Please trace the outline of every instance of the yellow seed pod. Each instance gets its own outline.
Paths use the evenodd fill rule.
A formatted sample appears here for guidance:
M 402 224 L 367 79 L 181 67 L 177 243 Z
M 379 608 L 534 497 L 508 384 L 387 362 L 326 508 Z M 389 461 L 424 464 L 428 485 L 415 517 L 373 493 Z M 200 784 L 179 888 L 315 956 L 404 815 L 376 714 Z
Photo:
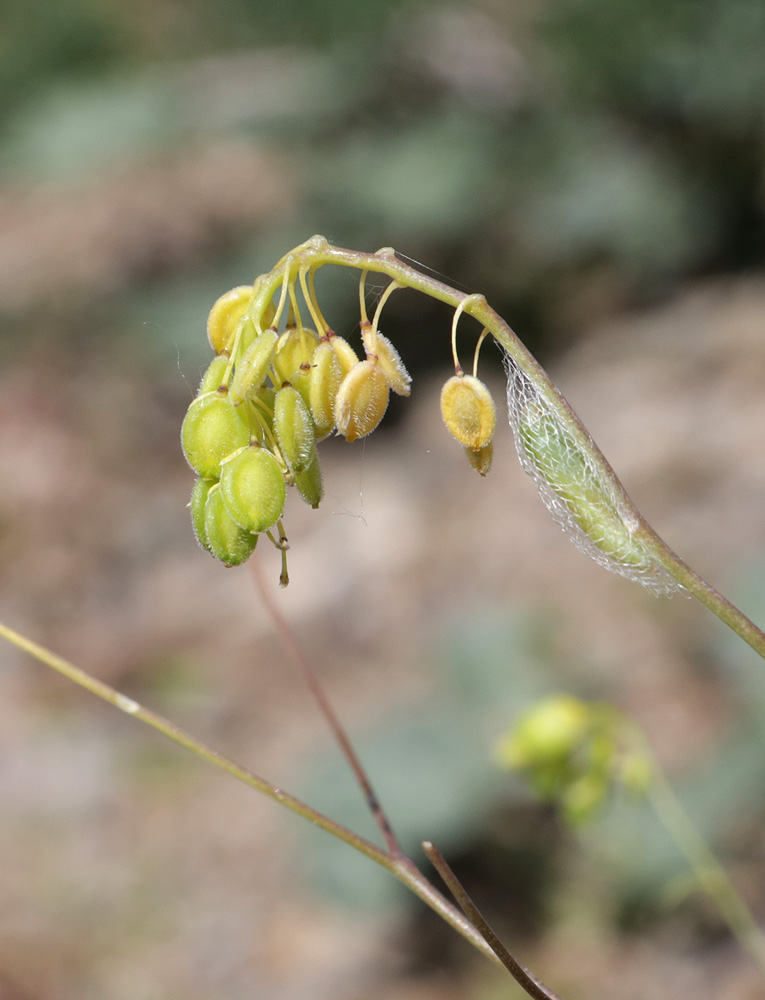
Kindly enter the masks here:
M 492 439 L 496 422 L 496 412 L 493 400 L 486 386 L 474 376 L 456 375 L 448 380 L 443 387 L 441 395 L 441 412 L 447 428 L 462 445 L 474 451 L 484 448 Z
M 302 365 L 311 366 L 313 355 L 319 342 L 319 336 L 314 330 L 307 328 L 291 328 L 285 332 L 279 340 L 273 365 L 280 382 L 287 381 L 293 382 L 293 376 L 295 372 L 300 370 Z
M 490 443 L 478 450 L 474 450 L 470 448 L 464 449 L 471 466 L 483 477 L 487 475 L 491 467 L 493 456 L 493 442 L 488 442 Z
M 320 439 L 327 436 L 334 427 L 334 403 L 343 375 L 337 355 L 328 341 L 323 340 L 316 349 L 309 377 L 309 401 L 311 414 L 316 428 L 316 438 Z
M 247 444 L 250 438 L 250 428 L 245 414 L 231 404 L 228 397 L 217 392 L 210 392 L 195 399 L 190 406 L 184 419 L 181 434 L 183 451 L 189 464 L 202 478 L 215 479 L 220 477 L 221 461 L 233 452 Z
M 315 448 L 315 435 L 312 417 L 299 392 L 292 385 L 285 385 L 275 393 L 273 426 L 281 453 L 288 467 L 293 474 L 303 472 L 309 464 Z
M 201 380 L 197 395 L 202 395 L 208 392 L 216 392 L 223 383 L 223 379 L 228 365 L 229 359 L 228 355 L 224 353 L 215 357 L 208 367 Z
M 205 523 L 205 506 L 208 494 L 217 481 L 213 480 L 198 478 L 194 484 L 189 505 L 194 533 L 200 545 L 208 551 L 212 551 L 207 538 Z
M 234 521 L 245 531 L 258 533 L 272 527 L 282 515 L 286 497 L 286 485 L 282 469 L 273 455 L 262 446 L 245 447 L 233 455 L 222 464 L 220 489 L 224 504 Z
M 294 482 L 303 500 L 315 509 L 318 507 L 323 496 L 323 482 L 318 451 L 314 445 L 310 461 L 305 470 L 293 476 Z
M 333 332 L 328 335 L 328 340 L 339 361 L 343 377 L 347 376 L 352 369 L 359 363 L 359 359 L 356 353 L 350 344 L 342 337 Z
M 264 383 L 268 369 L 273 359 L 278 335 L 273 329 L 268 328 L 251 343 L 237 363 L 229 391 L 229 399 L 235 406 L 242 402 L 249 392 L 259 389 Z
M 257 543 L 258 536 L 243 529 L 235 522 L 224 504 L 220 485 L 216 483 L 208 490 L 204 512 L 204 531 L 208 550 L 228 567 L 239 565 L 246 561 L 252 553 Z
M 396 349 L 388 338 L 378 331 L 374 333 L 369 325 L 362 327 L 362 338 L 368 357 L 376 357 L 391 389 L 397 394 L 403 396 L 409 396 L 411 392 L 411 377 L 408 373 Z
M 240 320 L 244 314 L 252 296 L 253 290 L 252 286 L 238 286 L 225 293 L 214 304 L 208 318 L 207 325 L 207 332 L 209 343 L 217 355 L 222 352 L 231 341 Z
M 335 421 L 339 433 L 351 442 L 372 432 L 379 424 L 387 408 L 389 397 L 389 386 L 380 366 L 375 360 L 368 359 L 357 364 L 342 381 L 335 402 Z

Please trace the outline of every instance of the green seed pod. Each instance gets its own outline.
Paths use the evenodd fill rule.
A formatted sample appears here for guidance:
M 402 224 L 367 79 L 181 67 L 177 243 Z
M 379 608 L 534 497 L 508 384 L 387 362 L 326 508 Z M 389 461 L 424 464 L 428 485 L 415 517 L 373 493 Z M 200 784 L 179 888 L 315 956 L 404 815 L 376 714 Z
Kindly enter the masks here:
M 293 475 L 294 482 L 304 501 L 314 508 L 318 508 L 323 495 L 323 482 L 318 451 L 314 446 L 309 464 L 304 471 Z
M 337 355 L 328 341 L 323 340 L 316 349 L 309 377 L 309 400 L 311 413 L 316 429 L 316 438 L 320 439 L 327 436 L 334 427 L 334 404 L 343 375 Z
M 282 515 L 286 497 L 286 485 L 282 468 L 272 454 L 263 447 L 256 446 L 244 448 L 228 458 L 222 465 L 221 480 L 221 496 L 230 515 L 239 526 L 249 532 L 258 533 L 272 527 Z
M 229 362 L 229 356 L 224 353 L 215 357 L 208 367 L 201 381 L 197 395 L 199 396 L 209 392 L 217 392 L 219 388 L 223 383 L 223 379 Z
M 221 460 L 249 442 L 250 430 L 245 414 L 231 404 L 227 396 L 212 391 L 195 399 L 190 406 L 183 422 L 181 435 L 183 451 L 189 464 L 202 478 L 215 479 L 220 478 Z
M 368 359 L 358 363 L 342 381 L 335 402 L 335 422 L 339 432 L 350 442 L 369 434 L 378 426 L 387 408 L 389 397 L 389 385 L 379 365 L 375 360 Z
M 493 442 L 488 442 L 490 443 L 478 450 L 474 450 L 470 448 L 464 449 L 471 466 L 484 478 L 490 470 L 493 458 Z
M 343 377 L 347 376 L 359 363 L 359 359 L 356 353 L 349 343 L 342 337 L 332 332 L 328 336 L 328 340 L 339 361 Z
M 403 396 L 409 396 L 411 392 L 411 379 L 396 349 L 388 338 L 378 331 L 373 334 L 372 327 L 362 327 L 362 337 L 368 357 L 376 357 L 391 389 L 397 394 Z
M 208 550 L 228 567 L 239 565 L 247 560 L 256 546 L 258 536 L 243 529 L 233 520 L 223 501 L 220 485 L 214 484 L 208 491 L 204 513 L 204 529 Z
M 233 337 L 240 320 L 244 314 L 252 296 L 253 290 L 252 286 L 238 286 L 225 293 L 214 304 L 208 318 L 207 325 L 207 333 L 209 342 L 216 354 L 220 354 L 229 344 Z
M 265 379 L 269 367 L 273 359 L 278 335 L 273 329 L 269 328 L 262 333 L 252 342 L 236 365 L 234 376 L 231 382 L 229 393 L 229 399 L 235 405 L 241 403 L 248 393 L 261 387 Z
M 216 480 L 198 478 L 194 484 L 189 505 L 194 533 L 200 545 L 208 551 L 212 552 L 207 536 L 205 526 L 205 505 L 209 491 L 216 484 Z
M 486 386 L 474 376 L 456 375 L 447 380 L 441 392 L 441 412 L 447 428 L 462 445 L 473 450 L 478 451 L 488 445 L 492 438 L 496 422 L 496 412 L 493 400 Z
M 314 330 L 307 328 L 291 328 L 286 331 L 279 340 L 275 357 L 273 363 L 279 382 L 289 381 L 294 383 L 293 374 L 300 370 L 302 365 L 311 366 L 313 355 L 319 342 L 319 336 Z
M 304 472 L 310 462 L 315 446 L 315 435 L 312 417 L 299 392 L 292 385 L 285 385 L 276 392 L 274 410 L 273 426 L 282 455 L 292 474 Z

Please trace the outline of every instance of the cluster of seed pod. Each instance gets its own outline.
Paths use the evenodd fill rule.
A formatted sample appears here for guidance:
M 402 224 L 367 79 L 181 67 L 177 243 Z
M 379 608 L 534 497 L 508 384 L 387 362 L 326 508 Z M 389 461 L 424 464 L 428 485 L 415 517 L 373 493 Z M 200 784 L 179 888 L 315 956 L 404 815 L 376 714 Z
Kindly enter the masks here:
M 248 560 L 262 532 L 284 553 L 288 546 L 281 522 L 288 486 L 295 486 L 305 502 L 317 508 L 323 496 L 322 474 L 316 444 L 335 430 L 351 442 L 372 432 L 379 424 L 387 408 L 390 390 L 408 396 L 411 381 L 393 345 L 374 327 L 362 320 L 362 335 L 366 356 L 362 361 L 348 342 L 326 327 L 321 333 L 292 321 L 279 333 L 279 308 L 270 304 L 258 321 L 247 313 L 253 296 L 253 287 L 243 286 L 227 293 L 215 303 L 208 319 L 208 339 L 216 353 L 187 412 L 182 429 L 182 446 L 188 463 L 198 475 L 190 503 L 193 526 L 200 544 L 230 567 Z M 283 554 L 282 584 L 288 582 Z

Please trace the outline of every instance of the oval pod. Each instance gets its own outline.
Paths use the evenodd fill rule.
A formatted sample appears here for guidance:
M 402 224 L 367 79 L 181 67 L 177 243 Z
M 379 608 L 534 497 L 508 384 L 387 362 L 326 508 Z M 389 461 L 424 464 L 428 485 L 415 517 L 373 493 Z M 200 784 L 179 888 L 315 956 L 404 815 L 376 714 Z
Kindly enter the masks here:
M 275 347 L 278 337 L 277 333 L 271 327 L 264 331 L 250 344 L 237 364 L 229 391 L 229 398 L 234 405 L 240 404 L 251 390 L 260 388 L 264 381 L 269 367 L 273 359 Z
M 359 359 L 355 351 L 349 343 L 343 337 L 331 332 L 331 336 L 328 332 L 328 341 L 333 350 L 336 355 L 341 368 L 343 377 L 347 376 L 350 372 L 359 363 Z
M 208 490 L 204 511 L 204 529 L 208 550 L 228 567 L 239 565 L 247 560 L 252 553 L 257 543 L 257 534 L 253 534 L 241 528 L 232 518 L 223 501 L 220 485 L 216 483 Z
M 217 354 L 224 350 L 234 334 L 240 320 L 246 311 L 253 293 L 253 286 L 237 286 L 218 298 L 211 309 L 207 322 L 207 334 L 210 345 Z
M 318 451 L 314 446 L 310 462 L 304 471 L 293 475 L 294 482 L 303 500 L 316 510 L 323 497 L 323 482 Z
M 376 357 L 392 391 L 401 396 L 409 396 L 411 392 L 411 377 L 408 373 L 396 349 L 390 340 L 378 331 L 373 334 L 371 327 L 362 328 L 362 337 L 367 354 Z
M 217 392 L 222 385 L 229 360 L 228 354 L 224 353 L 216 356 L 211 362 L 201 380 L 197 395 L 202 395 L 208 392 Z
M 371 433 L 379 424 L 387 408 L 389 397 L 389 385 L 380 367 L 375 360 L 368 359 L 357 364 L 343 380 L 335 401 L 335 421 L 339 432 L 350 442 Z
M 334 428 L 334 403 L 343 377 L 343 373 L 336 353 L 328 341 L 323 340 L 316 349 L 309 377 L 309 401 L 311 413 L 316 429 L 316 438 L 323 438 Z
M 441 410 L 444 423 L 452 435 L 464 446 L 477 452 L 491 442 L 496 423 L 496 412 L 493 400 L 487 387 L 475 377 L 466 375 L 454 375 L 444 384 L 441 395 Z
M 319 340 L 318 334 L 310 328 L 299 328 L 294 327 L 285 332 L 280 339 L 274 360 L 274 368 L 280 381 L 293 381 L 293 375 L 304 365 L 310 366 Z
M 227 397 L 216 392 L 210 392 L 196 398 L 189 407 L 183 422 L 181 436 L 183 451 L 189 464 L 201 478 L 216 479 L 220 477 L 221 463 L 224 458 L 249 443 L 250 429 L 245 415 L 232 405 Z
M 292 385 L 285 385 L 275 393 L 273 426 L 282 455 L 291 473 L 299 473 L 304 471 L 310 462 L 312 453 L 315 449 L 315 435 L 312 417 L 300 393 Z
M 272 527 L 282 515 L 286 497 L 286 485 L 282 469 L 273 455 L 263 447 L 254 446 L 242 449 L 227 459 L 222 466 L 220 489 L 227 510 L 235 522 L 245 531 L 258 533 Z
M 189 505 L 194 533 L 199 544 L 208 551 L 212 552 L 207 536 L 205 525 L 205 505 L 210 489 L 217 484 L 215 480 L 198 478 L 194 484 Z

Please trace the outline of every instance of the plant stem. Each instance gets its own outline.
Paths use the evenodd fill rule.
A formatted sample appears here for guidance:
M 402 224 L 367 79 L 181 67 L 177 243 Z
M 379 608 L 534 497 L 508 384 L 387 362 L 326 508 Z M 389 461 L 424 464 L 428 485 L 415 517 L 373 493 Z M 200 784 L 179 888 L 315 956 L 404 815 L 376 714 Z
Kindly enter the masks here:
M 293 796 L 221 754 L 160 715 L 150 710 L 57 655 L 0 622 L 0 637 L 78 685 L 127 714 L 149 726 L 231 776 L 276 801 L 289 810 L 331 834 L 391 873 L 486 957 L 498 966 L 503 965 L 482 935 L 422 874 L 410 859 L 392 855 L 322 814 Z

